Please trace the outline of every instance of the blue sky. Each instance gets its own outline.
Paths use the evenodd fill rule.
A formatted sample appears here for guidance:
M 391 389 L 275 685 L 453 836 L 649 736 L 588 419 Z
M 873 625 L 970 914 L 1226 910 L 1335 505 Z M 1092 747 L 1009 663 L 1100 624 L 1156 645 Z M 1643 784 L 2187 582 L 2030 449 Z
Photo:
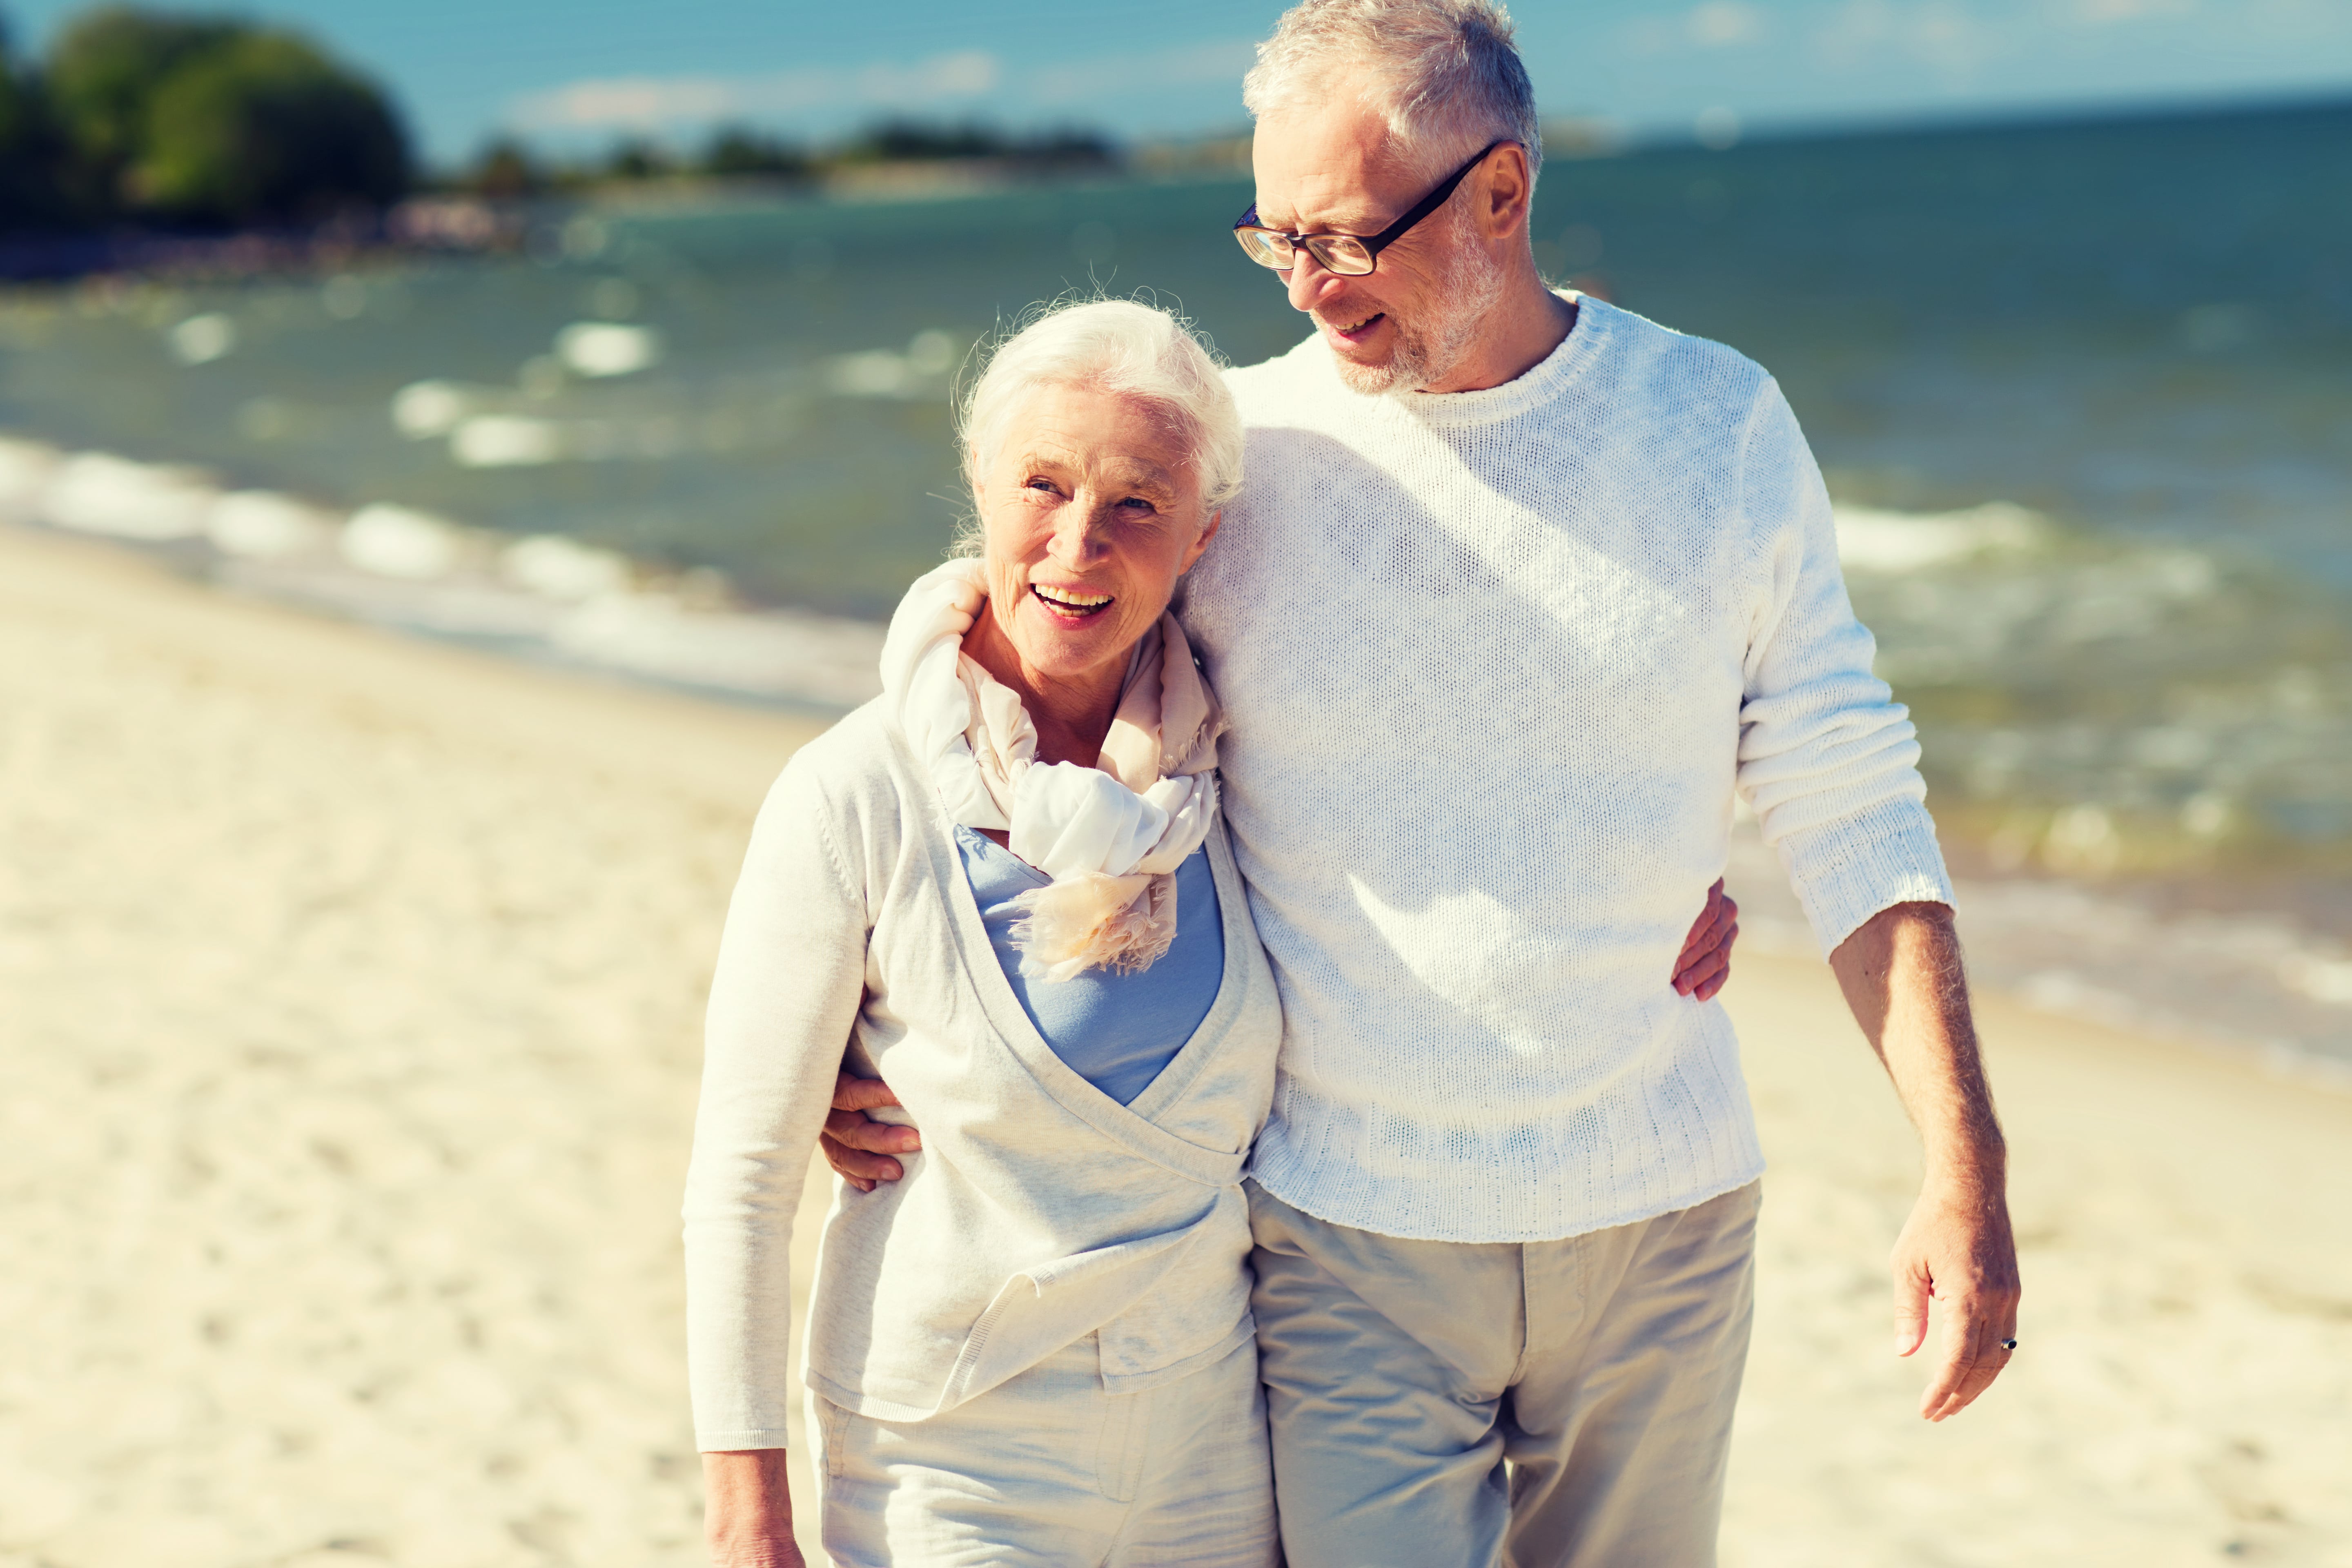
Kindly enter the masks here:
M 594 146 L 628 129 L 690 139 L 716 120 L 740 120 L 803 135 L 827 135 L 889 111 L 983 116 L 1012 126 L 1079 121 L 1137 136 L 1206 132 L 1242 124 L 1237 83 L 1250 49 L 1281 8 L 1257 0 L 1192 0 L 1156 5 L 913 0 L 820 5 L 765 0 L 222 0 L 210 5 L 296 23 L 394 88 L 429 157 L 455 160 L 499 128 L 520 130 L 551 145 Z M 1677 131 L 1708 110 L 1729 110 L 1749 127 L 2352 89 L 2352 0 L 1520 0 L 1520 41 L 1547 112 L 1599 115 L 1637 134 Z M 79 5 L 74 0 L 0 0 L 20 46 L 37 46 Z

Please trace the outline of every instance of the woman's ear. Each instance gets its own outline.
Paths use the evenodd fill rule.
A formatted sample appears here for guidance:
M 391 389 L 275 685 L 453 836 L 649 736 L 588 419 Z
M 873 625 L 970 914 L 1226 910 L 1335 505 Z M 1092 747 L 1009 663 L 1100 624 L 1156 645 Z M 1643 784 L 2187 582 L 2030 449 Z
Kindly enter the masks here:
M 1179 574 L 1189 572 L 1201 557 L 1221 526 L 1222 511 L 1213 512 L 1188 550 Z

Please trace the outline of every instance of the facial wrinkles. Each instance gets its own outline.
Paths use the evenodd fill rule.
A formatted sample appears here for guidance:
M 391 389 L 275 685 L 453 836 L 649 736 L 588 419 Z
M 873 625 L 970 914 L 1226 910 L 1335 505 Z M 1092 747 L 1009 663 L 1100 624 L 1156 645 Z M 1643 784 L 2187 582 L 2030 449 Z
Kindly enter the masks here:
M 1475 238 L 1466 217 L 1450 205 L 1442 215 L 1433 215 L 1432 225 L 1443 221 L 1442 237 L 1446 261 L 1414 309 L 1406 314 L 1390 313 L 1394 338 L 1391 354 L 1382 363 L 1366 364 L 1334 356 L 1342 382 L 1359 394 L 1400 395 L 1421 391 L 1451 373 L 1473 349 L 1486 316 L 1500 299 L 1507 283 L 1504 269 Z

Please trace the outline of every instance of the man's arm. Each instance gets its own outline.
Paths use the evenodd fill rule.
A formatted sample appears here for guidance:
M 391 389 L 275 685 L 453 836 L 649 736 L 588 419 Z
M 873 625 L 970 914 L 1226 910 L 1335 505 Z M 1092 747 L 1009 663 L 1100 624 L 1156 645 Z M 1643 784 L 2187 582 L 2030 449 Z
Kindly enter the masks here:
M 1895 1353 L 1912 1355 L 1926 1340 L 1931 1297 L 1945 1303 L 1943 1355 L 1920 1405 L 1923 1417 L 1939 1422 L 1965 1408 L 1990 1385 L 2011 1358 L 2000 1342 L 2014 1338 L 2020 1284 L 2005 1193 L 2005 1147 L 1973 1029 L 1962 959 L 1948 905 L 1911 901 L 1883 910 L 1856 929 L 1831 955 L 1830 963 L 1853 1016 L 1883 1063 L 1925 1146 L 1923 1189 L 1893 1251 Z
M 857 1078 L 845 1071 L 839 1073 L 819 1147 L 830 1167 L 846 1182 L 867 1193 L 879 1183 L 900 1180 L 904 1168 L 891 1154 L 919 1150 L 920 1135 L 914 1126 L 873 1120 L 866 1111 L 900 1103 L 883 1080 Z M 1726 892 L 1720 878 L 1709 890 L 1706 903 L 1687 934 L 1669 984 L 1679 994 L 1704 1002 L 1711 1000 L 1728 978 L 1730 953 L 1738 934 L 1737 903 Z

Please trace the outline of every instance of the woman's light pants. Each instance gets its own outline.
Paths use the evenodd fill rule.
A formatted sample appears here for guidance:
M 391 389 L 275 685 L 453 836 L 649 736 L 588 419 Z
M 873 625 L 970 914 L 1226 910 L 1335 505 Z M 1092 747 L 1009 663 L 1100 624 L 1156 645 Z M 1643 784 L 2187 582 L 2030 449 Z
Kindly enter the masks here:
M 838 1568 L 971 1568 L 1013 1564 L 1078 1568 L 1267 1568 L 1277 1562 L 1277 1536 L 1264 1402 L 1254 1344 L 1246 1342 L 1219 1362 L 1172 1383 L 1139 1393 L 1109 1394 L 1101 1386 L 1096 1342 L 1091 1335 L 988 1393 L 929 1420 L 890 1423 L 856 1415 L 812 1394 L 810 1428 L 824 1548 Z

